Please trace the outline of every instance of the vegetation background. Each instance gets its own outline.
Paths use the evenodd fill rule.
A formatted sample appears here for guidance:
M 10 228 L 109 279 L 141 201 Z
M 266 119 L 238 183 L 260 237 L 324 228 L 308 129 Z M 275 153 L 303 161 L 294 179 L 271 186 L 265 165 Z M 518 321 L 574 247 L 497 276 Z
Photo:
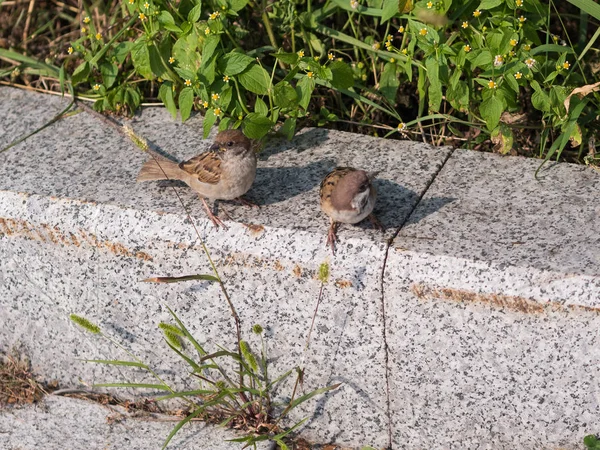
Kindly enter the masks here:
M 241 127 L 248 136 L 256 139 L 275 132 L 291 138 L 298 127 L 314 125 L 389 137 L 408 139 L 502 153 L 562 159 L 597 166 L 600 162 L 595 150 L 600 100 L 600 68 L 597 44 L 600 33 L 600 6 L 592 0 L 547 1 L 537 0 L 419 0 L 280 0 L 128 0 L 98 1 L 70 0 L 0 0 L 0 82 L 54 92 L 71 92 L 80 99 L 93 101 L 96 110 L 114 114 L 131 114 L 143 103 L 163 103 L 174 116 L 186 120 L 194 109 L 205 114 L 205 133 L 217 122 L 220 128 Z

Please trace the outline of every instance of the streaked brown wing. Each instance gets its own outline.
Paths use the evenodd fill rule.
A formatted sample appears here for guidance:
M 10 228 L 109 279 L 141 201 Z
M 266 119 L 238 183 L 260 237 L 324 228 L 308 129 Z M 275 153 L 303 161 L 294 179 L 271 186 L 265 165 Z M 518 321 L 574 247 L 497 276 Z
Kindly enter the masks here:
M 330 196 L 333 189 L 339 180 L 344 177 L 347 173 L 357 170 L 350 167 L 336 167 L 335 169 L 325 176 L 321 183 L 320 188 L 320 196 L 323 200 L 324 195 Z
M 216 184 L 219 182 L 221 174 L 221 160 L 217 153 L 213 152 L 205 152 L 179 164 L 179 167 L 186 172 L 195 177 L 202 182 L 210 184 Z

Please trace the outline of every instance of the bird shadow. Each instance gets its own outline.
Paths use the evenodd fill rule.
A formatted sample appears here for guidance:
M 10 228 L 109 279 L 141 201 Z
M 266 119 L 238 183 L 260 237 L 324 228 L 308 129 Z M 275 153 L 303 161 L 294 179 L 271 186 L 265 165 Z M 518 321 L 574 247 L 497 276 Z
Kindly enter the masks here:
M 299 195 L 310 190 L 319 185 L 322 179 L 327 172 L 327 168 L 334 164 L 334 160 L 326 159 L 312 162 L 304 166 L 276 167 L 259 167 L 257 170 L 256 179 L 253 186 L 246 196 L 261 205 L 269 205 L 279 203 Z

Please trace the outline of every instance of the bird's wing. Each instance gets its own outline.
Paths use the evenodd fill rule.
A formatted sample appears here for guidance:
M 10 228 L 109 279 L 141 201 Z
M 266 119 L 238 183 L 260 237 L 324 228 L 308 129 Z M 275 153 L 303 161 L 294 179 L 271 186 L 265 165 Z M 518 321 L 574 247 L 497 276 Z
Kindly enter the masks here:
M 211 184 L 217 184 L 220 179 L 222 171 L 221 166 L 221 157 L 215 152 L 205 152 L 179 164 L 179 167 L 193 177 L 204 183 Z

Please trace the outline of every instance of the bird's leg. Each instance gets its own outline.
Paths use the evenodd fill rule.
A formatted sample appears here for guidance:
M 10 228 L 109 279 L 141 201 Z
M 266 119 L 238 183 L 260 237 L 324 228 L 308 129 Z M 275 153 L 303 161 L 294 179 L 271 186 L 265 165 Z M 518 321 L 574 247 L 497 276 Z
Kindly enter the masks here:
M 260 208 L 258 207 L 260 206 L 248 200 L 242 196 L 236 198 L 233 200 L 245 206 L 256 208 Z
M 226 229 L 227 227 L 211 210 L 203 197 L 199 197 L 202 201 L 206 211 L 209 218 L 217 228 L 221 226 Z
M 335 243 L 338 241 L 336 233 L 338 224 L 332 219 L 330 219 L 330 226 L 329 228 L 327 241 L 326 245 L 331 247 L 333 254 L 335 254 Z
M 375 228 L 380 231 L 384 231 L 384 227 L 374 214 L 371 213 L 368 217 L 370 221 L 374 227 Z

